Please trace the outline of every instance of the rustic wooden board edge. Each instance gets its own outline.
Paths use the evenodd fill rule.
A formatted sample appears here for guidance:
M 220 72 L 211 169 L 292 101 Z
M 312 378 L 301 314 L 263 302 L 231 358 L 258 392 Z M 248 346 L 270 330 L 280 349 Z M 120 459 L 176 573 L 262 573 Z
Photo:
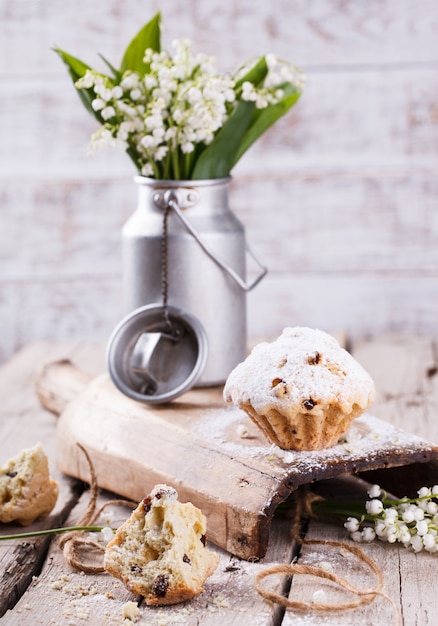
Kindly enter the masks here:
M 73 424 L 68 414 L 62 414 L 59 420 L 57 430 L 57 466 L 65 474 L 84 481 L 89 481 L 90 477 L 89 467 L 82 452 L 77 444 L 80 443 L 88 452 L 96 473 L 99 487 L 135 501 L 140 501 L 157 483 L 165 483 L 176 487 L 181 501 L 190 501 L 201 509 L 208 519 L 208 537 L 215 544 L 233 554 L 247 560 L 258 560 L 265 555 L 269 540 L 270 525 L 272 516 L 267 514 L 272 507 L 272 483 L 277 483 L 279 489 L 283 488 L 277 480 L 245 467 L 237 461 L 234 463 L 237 474 L 242 476 L 238 481 L 242 489 L 250 488 L 257 480 L 265 496 L 251 510 L 245 501 L 238 502 L 228 485 L 221 499 L 211 490 L 198 490 L 177 472 L 170 476 L 168 469 L 159 466 L 158 462 L 139 462 L 121 454 L 117 455 L 113 453 L 106 454 L 100 450 L 81 427 L 81 423 Z M 135 474 L 145 477 L 140 491 L 138 485 L 134 485 L 123 471 L 129 465 L 129 475 Z M 66 431 L 63 426 L 66 419 L 68 422 Z M 210 451 L 205 451 L 211 456 Z
M 426 472 L 438 463 L 438 448 L 417 442 L 417 449 L 408 451 L 402 448 L 389 458 L 384 448 L 376 458 L 351 458 L 341 462 L 334 460 L 310 472 L 297 472 L 296 467 L 279 481 L 277 477 L 264 475 L 255 469 L 246 467 L 237 459 L 233 460 L 232 466 L 238 472 L 246 486 L 264 481 L 266 487 L 249 501 L 244 500 L 240 503 L 230 494 L 228 500 L 225 492 L 220 505 L 211 492 L 198 490 L 182 479 L 178 472 L 170 476 L 168 467 L 161 467 L 158 460 L 148 464 L 123 454 L 106 453 L 96 446 L 92 436 L 88 436 L 87 430 L 72 402 L 60 418 L 57 431 L 58 453 L 58 466 L 65 473 L 85 481 L 89 480 L 89 469 L 84 457 L 76 443 L 83 445 L 91 456 L 98 478 L 99 486 L 131 499 L 138 501 L 157 483 L 166 482 L 175 486 L 183 499 L 191 501 L 205 512 L 208 522 L 210 540 L 227 551 L 246 560 L 259 560 L 265 555 L 269 542 L 270 526 L 276 510 L 280 504 L 289 498 L 292 492 L 301 486 L 347 474 L 363 475 L 372 471 L 386 472 L 392 469 L 399 470 L 403 467 L 422 466 Z M 129 475 L 136 473 L 145 475 L 144 490 L 140 492 L 133 488 L 122 469 L 129 466 Z M 219 460 L 221 455 L 214 450 L 206 450 L 210 456 Z M 87 418 L 87 427 L 92 426 L 93 413 Z M 196 460 L 199 451 L 192 450 L 192 459 Z M 390 482 L 388 477 L 382 486 Z M 178 445 L 185 439 L 181 436 Z M 226 461 L 231 467 L 231 459 Z
M 387 483 L 390 479 L 391 469 L 395 476 L 401 476 L 401 469 L 406 467 L 406 474 L 410 474 L 413 467 L 423 467 L 422 476 L 427 477 L 430 472 L 438 482 L 438 447 L 429 445 L 425 442 L 423 448 L 420 444 L 416 449 L 407 450 L 391 451 L 392 456 L 388 459 L 387 450 L 384 449 L 372 459 L 356 458 L 345 459 L 340 462 L 328 462 L 326 469 L 315 468 L 314 472 L 310 475 L 292 473 L 287 479 L 287 488 L 292 491 L 303 485 L 318 482 L 322 480 L 329 479 L 345 474 L 351 474 L 371 478 L 373 472 L 377 475 L 388 476 Z
M 427 462 L 438 458 L 438 448 L 417 437 L 413 437 L 368 415 L 368 426 L 361 425 L 368 433 L 383 426 L 382 437 L 377 446 L 362 446 L 362 439 L 349 450 L 323 451 L 316 456 L 296 454 L 290 468 L 284 459 L 269 466 L 254 457 L 234 451 L 191 428 L 190 422 L 183 426 L 180 421 L 164 417 L 166 409 L 151 409 L 126 397 L 115 389 L 107 375 L 102 375 L 89 382 L 89 378 L 80 378 L 68 362 L 62 362 L 45 368 L 40 385 L 40 397 L 55 414 L 63 405 L 62 397 L 55 399 L 51 391 L 64 383 L 69 400 L 57 423 L 57 463 L 62 472 L 82 480 L 89 480 L 89 467 L 77 444 L 84 446 L 90 454 L 101 487 L 138 502 L 158 483 L 169 483 L 177 489 L 181 499 L 191 501 L 203 511 L 207 518 L 210 538 L 216 545 L 246 560 L 258 560 L 265 555 L 269 541 L 270 527 L 276 509 L 300 486 L 345 474 L 356 473 Z M 173 410 L 187 412 L 204 410 L 207 391 L 190 392 Z M 222 401 L 215 392 L 209 399 L 213 404 L 209 411 L 218 410 L 222 419 Z

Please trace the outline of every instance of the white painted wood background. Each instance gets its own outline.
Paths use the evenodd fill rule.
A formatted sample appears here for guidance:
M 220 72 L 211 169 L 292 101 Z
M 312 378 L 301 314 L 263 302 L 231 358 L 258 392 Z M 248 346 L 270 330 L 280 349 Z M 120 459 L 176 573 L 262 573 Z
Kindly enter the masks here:
M 252 337 L 277 334 L 285 325 L 309 325 L 335 332 L 342 328 L 355 335 L 365 333 L 402 332 L 437 333 L 438 325 L 438 4 L 435 0 L 213 0 L 114 0 L 65 2 L 61 0 L 0 0 L 0 362 L 31 339 L 72 338 L 105 339 L 121 316 L 120 228 L 137 204 L 132 167 L 126 154 L 107 151 L 91 159 L 85 155 L 89 137 L 96 127 L 80 103 L 65 70 L 51 48 L 55 44 L 99 68 L 98 51 L 117 64 L 126 45 L 137 29 L 161 7 L 165 28 L 164 43 L 178 37 L 191 37 L 195 49 L 215 55 L 222 70 L 229 70 L 248 57 L 272 51 L 302 67 L 309 80 L 300 103 L 249 152 L 235 169 L 230 205 L 246 226 L 248 241 L 271 272 L 249 297 L 249 332 Z

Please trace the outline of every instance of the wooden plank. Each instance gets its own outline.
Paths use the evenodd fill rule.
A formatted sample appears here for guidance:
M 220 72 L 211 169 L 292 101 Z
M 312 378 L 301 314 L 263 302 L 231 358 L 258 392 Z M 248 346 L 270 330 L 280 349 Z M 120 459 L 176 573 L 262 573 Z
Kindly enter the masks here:
M 80 344 L 71 342 L 57 345 L 44 343 L 36 344 L 18 354 L 6 365 L 0 368 L 0 396 L 2 400 L 0 411 L 0 456 L 0 465 L 24 448 L 33 447 L 39 440 L 48 456 L 52 476 L 58 481 L 60 489 L 57 504 L 48 518 L 32 525 L 32 529 L 39 530 L 62 525 L 71 509 L 77 501 L 82 489 L 79 483 L 62 474 L 55 466 L 55 443 L 54 438 L 55 422 L 54 417 L 42 409 L 37 399 L 33 384 L 36 369 L 45 358 L 52 359 L 64 354 L 69 354 L 94 373 L 101 371 L 100 357 L 93 356 L 93 351 Z M 13 542 L 2 542 L 0 546 L 0 586 L 2 590 L 0 594 L 0 616 L 14 603 L 41 568 L 51 541 L 47 538 L 33 538 L 19 543 Z M 10 534 L 23 531 L 22 527 L 12 523 L 1 527 L 2 534 Z
M 433 172 L 423 170 L 413 173 L 400 169 L 385 176 L 375 169 L 350 172 L 334 169 L 313 175 L 302 171 L 291 174 L 290 168 L 280 169 L 263 179 L 253 175 L 235 179 L 230 189 L 230 206 L 246 226 L 248 238 L 262 260 L 267 262 L 271 273 L 308 274 L 344 273 L 347 266 L 349 274 L 390 272 L 401 276 L 412 272 L 435 276 L 438 271 L 438 223 L 434 204 L 438 191 L 438 183 Z M 119 279 L 121 271 L 121 226 L 137 206 L 137 186 L 128 178 L 114 181 L 57 181 L 30 181 L 27 186 L 30 195 L 24 198 L 19 221 L 13 210 L 3 216 L 2 282 L 34 280 L 43 285 L 56 280 Z M 0 191 L 9 207 L 15 205 L 15 182 L 0 182 Z M 17 240 L 26 248 L 26 254 L 14 255 Z M 268 207 L 275 207 L 278 219 L 274 220 Z M 36 210 L 39 217 L 36 225 L 31 217 Z M 321 266 L 321 254 L 327 259 Z
M 89 279 L 85 277 L 75 280 L 63 280 L 54 282 L 18 283 L 9 286 L 6 292 L 11 294 L 11 303 L 17 296 L 18 302 L 16 311 L 9 309 L 11 304 L 6 303 L 0 317 L 5 316 L 5 327 L 11 332 L 11 340 L 0 347 L 0 360 L 5 361 L 10 355 L 11 346 L 15 351 L 36 340 L 48 339 L 62 342 L 67 336 L 73 341 L 101 341 L 103 346 L 107 342 L 112 331 L 122 316 L 121 293 L 121 280 Z
M 65 181 L 57 180 L 54 173 L 52 181 L 30 181 L 21 199 L 16 198 L 16 183 L 12 181 L 0 183 L 1 194 L 9 207 L 20 205 L 19 214 L 7 211 L 2 217 L 2 239 L 4 243 L 2 250 L 2 277 L 4 281 L 14 281 L 26 279 L 30 275 L 43 281 L 63 274 L 65 278 L 95 276 L 114 276 L 120 274 L 121 252 L 121 225 L 134 212 L 137 202 L 137 187 L 128 175 L 125 180 Z M 11 258 L 17 241 L 26 249 L 26 253 Z M 39 213 L 37 223 L 33 218 L 35 210 Z
M 277 337 L 286 326 L 310 326 L 335 334 L 342 328 L 347 329 L 350 335 L 369 334 L 429 333 L 436 334 L 436 321 L 438 317 L 438 281 L 434 275 L 408 273 L 404 276 L 390 273 L 378 275 L 364 273 L 360 275 L 344 273 L 304 273 L 299 275 L 285 267 L 285 272 L 270 272 L 254 291 L 248 294 L 248 329 L 250 341 Z M 0 308 L 0 321 L 7 330 L 5 341 L 0 344 L 0 362 L 6 360 L 15 351 L 38 338 L 61 340 L 67 336 L 74 340 L 99 340 L 105 344 L 117 322 L 121 319 L 121 277 L 104 279 L 99 276 L 66 280 L 62 276 L 58 279 L 30 284 L 13 283 L 0 288 L 0 294 L 4 294 L 4 304 Z
M 436 327 L 437 275 L 436 215 L 433 204 L 437 192 L 436 183 L 429 175 L 397 176 L 391 181 L 373 175 L 364 182 L 360 176 L 351 178 L 338 174 L 330 181 L 330 174 L 307 180 L 304 174 L 288 181 L 284 178 L 262 184 L 252 179 L 236 183 L 230 198 L 247 227 L 247 236 L 261 260 L 269 265 L 270 273 L 248 297 L 249 329 L 251 337 L 278 334 L 285 325 L 302 324 L 323 327 L 331 332 L 343 326 L 352 332 L 381 333 L 403 330 L 433 332 Z M 8 330 L 0 348 L 3 360 L 28 341 L 44 337 L 107 338 L 121 316 L 120 229 L 124 213 L 132 210 L 134 204 L 123 199 L 133 184 L 79 183 L 58 194 L 56 184 L 44 192 L 44 184 L 37 184 L 19 223 L 13 211 L 6 220 L 4 259 L 0 295 L 0 321 Z M 279 207 L 287 219 L 278 224 L 265 209 L 267 197 L 282 198 L 297 194 L 299 208 L 289 220 L 289 207 Z M 386 201 L 395 185 L 398 199 L 394 206 Z M 9 202 L 14 203 L 14 184 L 8 184 L 6 193 Z M 59 204 L 64 207 L 50 226 L 53 207 Z M 14 254 L 16 240 L 23 240 L 22 253 Z M 35 225 L 31 215 L 38 210 L 42 224 Z M 354 200 L 360 187 L 363 201 Z M 282 237 L 272 236 L 281 226 Z M 90 207 L 95 195 L 95 206 L 90 217 Z M 367 188 L 375 190 L 367 200 Z M 119 216 L 108 220 L 107 212 Z M 111 191 L 118 200 L 111 200 Z
M 224 623 L 224 619 L 237 626 L 244 619 L 266 626 L 276 623 L 281 619 L 281 612 L 273 613 L 271 607 L 254 593 L 253 584 L 255 574 L 268 564 L 280 562 L 289 562 L 294 554 L 290 540 L 290 522 L 281 519 L 281 530 L 276 529 L 272 536 L 279 540 L 279 544 L 272 545 L 264 561 L 258 564 L 245 563 L 229 556 L 224 562 L 221 555 L 221 569 L 210 580 L 211 588 L 199 597 L 199 606 L 191 603 L 185 606 L 162 609 L 142 609 L 142 617 L 154 626 L 173 619 L 175 623 L 194 624 L 199 623 L 217 626 Z M 86 616 L 90 624 L 102 623 L 102 619 L 108 619 L 107 623 L 120 623 L 122 606 L 126 599 L 125 590 L 118 587 L 114 604 L 109 609 L 106 595 L 107 581 L 103 583 L 92 581 L 77 574 L 68 582 L 74 597 L 68 596 L 63 584 L 57 585 L 61 589 L 52 589 L 51 584 L 61 580 L 66 571 L 63 563 L 58 567 L 51 553 L 45 569 L 39 579 L 34 581 L 15 610 L 7 615 L 9 625 L 22 624 L 24 619 L 32 619 L 32 623 L 48 625 L 64 610 L 71 611 L 65 619 L 80 619 L 80 615 Z M 383 549 L 385 572 L 385 589 L 398 596 L 398 587 L 401 575 L 405 577 L 402 582 L 405 622 L 406 626 L 414 621 L 414 615 L 421 615 L 425 620 L 434 618 L 433 594 L 428 586 L 434 564 L 432 555 L 414 555 L 401 547 L 398 561 L 387 558 L 389 548 L 394 555 L 394 546 L 375 544 L 372 548 Z M 7 397 L 7 390 L 20 384 L 20 371 L 26 363 L 32 362 L 31 353 L 41 355 L 43 344 L 16 357 L 8 382 L 0 386 L 1 397 Z M 81 362 L 89 365 L 90 370 L 101 371 L 102 352 L 76 344 L 77 355 Z M 329 622 L 326 613 L 324 624 L 351 624 L 351 616 L 370 626 L 375 624 L 376 612 L 373 619 L 355 612 L 336 616 L 338 621 Z M 301 600 L 306 592 L 311 595 L 322 588 L 320 584 L 296 590 L 295 581 L 292 590 Z M 348 574 L 356 576 L 345 556 L 337 554 L 336 559 Z M 313 549 L 306 555 L 317 562 L 330 560 L 327 553 L 318 554 Z M 292 623 L 317 624 L 310 615 L 297 615 Z M 390 623 L 391 615 L 387 615 L 387 605 L 378 599 L 379 613 Z M 412 578 L 420 580 L 421 592 L 413 597 Z M 315 527 L 315 536 L 320 538 L 327 530 Z M 287 613 L 283 621 L 285 625 L 291 622 L 292 614 Z M 330 537 L 339 530 L 335 527 L 328 527 Z M 276 581 L 277 588 L 285 587 L 286 581 Z M 381 558 L 377 552 L 372 553 L 380 564 Z M 380 347 L 375 357 L 380 354 L 381 342 L 376 342 Z M 46 356 L 51 356 L 45 344 Z M 78 600 L 77 604 L 70 604 L 71 600 Z M 61 355 L 54 350 L 54 357 Z M 424 355 L 424 350 L 418 350 L 419 354 Z M 366 349 L 371 350 L 369 341 Z M 51 587 L 47 594 L 45 587 Z M 424 621 L 426 625 L 434 621 Z
M 110 0 L 104 14 L 86 0 L 79 0 L 74 9 L 62 6 L 54 0 L 36 1 L 31 13 L 24 10 L 12 0 L 4 0 L 2 16 L 3 29 L 0 51 L 2 57 L 11 61 L 3 64 L 2 72 L 12 75 L 19 73 L 35 76 L 57 71 L 58 66 L 49 51 L 54 42 L 89 63 L 96 59 L 96 48 L 116 65 L 127 43 L 144 22 L 157 10 L 162 9 L 165 26 L 165 40 L 169 44 L 175 38 L 188 37 L 192 39 L 196 48 L 218 57 L 223 65 L 229 70 L 253 55 L 272 51 L 287 59 L 292 55 L 296 63 L 305 65 L 350 66 L 369 64 L 414 63 L 437 62 L 435 40 L 436 6 L 432 0 L 424 0 L 421 11 L 409 0 L 401 0 L 394 6 L 393 0 L 383 0 L 377 4 L 350 3 L 347 7 L 325 0 L 311 4 L 295 0 L 290 3 L 275 5 L 275 10 L 261 2 L 224 7 L 219 0 L 201 4 L 194 1 L 173 3 L 172 7 L 164 5 L 157 0 L 151 0 L 144 15 L 139 19 L 135 0 L 126 0 L 123 12 L 115 0 Z M 20 45 L 23 40 L 27 40 L 27 47 Z
M 205 583 L 203 593 L 189 602 L 167 607 L 148 607 L 126 590 L 121 582 L 105 574 L 85 575 L 72 570 L 66 563 L 56 543 L 52 543 L 45 565 L 40 575 L 35 578 L 14 609 L 5 615 L 8 626 L 21 626 L 23 619 L 32 620 L 32 624 L 44 625 L 75 622 L 93 625 L 104 624 L 114 625 L 123 623 L 123 605 L 129 601 L 139 601 L 141 622 L 156 626 L 167 624 L 222 626 L 224 621 L 234 626 L 240 626 L 243 621 L 269 626 L 274 623 L 277 610 L 265 603 L 253 588 L 255 576 L 260 569 L 271 563 L 292 559 L 294 546 L 290 539 L 290 523 L 286 520 L 276 520 L 273 540 L 263 563 L 249 563 L 231 556 L 212 545 L 208 548 L 217 552 L 221 558 L 217 570 Z M 67 523 L 72 525 L 86 505 L 88 496 L 84 494 L 78 507 L 74 510 Z M 112 523 L 116 527 L 124 518 L 124 509 L 116 508 Z M 279 593 L 286 583 L 280 578 L 274 586 Z M 100 499 L 101 503 L 109 498 L 111 494 L 103 493 Z
M 436 331 L 436 321 L 438 313 L 438 282 L 435 277 L 411 273 L 405 275 L 388 273 L 379 275 L 369 274 L 365 272 L 359 275 L 345 273 L 320 275 L 313 273 L 298 275 L 284 273 L 270 274 L 248 297 L 248 325 L 252 336 L 259 337 L 267 336 L 277 337 L 285 326 L 308 326 L 318 328 L 333 333 L 344 327 L 350 336 L 419 333 L 433 335 Z
M 436 343 L 427 337 L 398 336 L 367 339 L 355 342 L 353 354 L 373 376 L 377 386 L 377 398 L 374 410 L 380 416 L 386 415 L 389 421 L 433 440 L 437 438 L 437 425 L 430 418 L 431 409 L 436 405 L 437 386 L 436 375 Z M 436 606 L 432 582 L 436 556 L 423 552 L 417 555 L 401 546 L 375 543 L 363 547 L 366 551 L 381 567 L 385 583 L 385 590 L 395 601 L 400 597 L 400 606 L 404 624 L 422 623 L 426 626 L 436 622 Z M 379 602 L 354 612 L 354 619 L 361 623 L 370 625 L 382 620 L 393 622 L 389 605 Z M 331 615 L 325 614 L 313 619 L 312 624 L 351 624 L 349 615 Z M 312 523 L 307 538 L 325 538 L 328 527 Z M 284 626 L 309 623 L 303 616 L 293 620 L 291 614 L 284 619 Z M 301 597 L 305 590 L 302 581 L 294 581 L 294 593 Z M 341 528 L 331 528 L 330 535 L 338 540 L 346 537 Z M 355 570 L 344 565 L 341 570 L 336 567 L 336 573 L 347 573 L 352 579 Z M 310 596 L 322 586 L 314 581 L 307 591 Z M 406 480 L 399 475 L 398 489 L 407 487 Z M 308 560 L 310 548 L 303 552 L 302 560 Z M 425 485 L 428 480 L 423 476 Z
M 400 336 L 362 339 L 353 343 L 353 354 L 371 374 L 375 381 L 377 389 L 377 398 L 374 410 L 382 418 L 426 437 L 431 440 L 436 440 L 438 427 L 429 417 L 429 401 L 435 406 L 437 390 L 436 371 L 436 343 L 429 338 Z M 371 544 L 362 546 L 367 555 L 375 560 L 382 572 L 385 584 L 385 591 L 399 605 L 405 625 L 419 623 L 432 626 L 436 620 L 436 604 L 431 585 L 431 573 L 436 566 L 434 555 L 423 552 L 416 554 L 398 544 L 391 545 L 376 541 Z M 289 611 L 286 615 L 282 625 L 331 624 L 338 626 L 350 624 L 352 619 L 368 626 L 375 626 L 377 611 L 380 619 L 394 624 L 394 614 L 389 604 L 381 599 L 354 612 L 336 613 L 312 613 L 312 616 Z M 335 573 L 344 576 L 355 584 L 366 585 L 363 568 L 351 562 L 342 551 L 304 546 L 299 559 L 300 563 L 316 564 L 320 558 L 332 564 Z M 345 594 L 334 593 L 322 580 L 294 578 L 290 599 L 312 599 L 314 593 L 324 591 L 327 601 L 339 601 L 346 598 Z M 346 533 L 341 527 L 328 526 L 319 522 L 311 522 L 305 539 L 328 539 L 345 541 Z M 399 490 L 409 491 L 409 481 L 416 479 L 407 472 L 394 473 L 391 479 L 400 496 L 406 495 Z M 349 497 L 364 497 L 362 484 L 349 483 Z M 325 493 L 333 498 L 346 497 L 338 484 L 334 483 L 333 491 Z M 424 475 L 422 484 L 433 484 Z
M 235 178 L 230 196 L 232 206 L 248 229 L 248 238 L 256 247 L 258 255 L 268 263 L 270 271 L 275 274 L 345 274 L 348 267 L 348 273 L 362 280 L 364 272 L 377 276 L 389 272 L 397 277 L 412 275 L 438 275 L 438 256 L 436 250 L 438 235 L 438 223 L 434 203 L 438 188 L 432 172 L 418 171 L 414 176 L 402 169 L 387 173 L 363 167 L 355 171 L 333 168 L 329 171 L 285 173 L 281 168 L 262 179 Z M 271 212 L 275 208 L 276 220 Z
M 382 574 L 384 583 L 383 592 L 393 599 L 405 625 L 420 623 L 425 626 L 436 624 L 436 604 L 431 587 L 432 573 L 436 565 L 435 555 L 425 552 L 417 554 L 399 544 L 389 544 L 374 540 L 373 544 L 360 544 L 363 550 L 378 566 Z M 287 611 L 281 626 L 289 626 L 296 624 L 303 626 L 308 624 L 334 626 L 345 626 L 355 623 L 372 626 L 376 623 L 376 616 L 390 624 L 397 623 L 394 609 L 388 601 L 382 598 L 377 598 L 373 602 L 357 609 L 345 611 L 310 611 L 305 613 L 294 610 Z M 369 568 L 341 547 L 304 544 L 298 560 L 300 564 L 319 566 L 323 564 L 336 574 L 345 578 L 359 589 L 376 588 L 376 578 Z M 313 599 L 333 604 L 350 601 L 355 598 L 350 594 L 321 579 L 307 576 L 296 576 L 293 580 L 289 598 L 294 601 L 306 601 L 311 603 Z M 356 479 L 350 479 L 345 482 L 334 480 L 317 486 L 317 491 L 322 492 L 325 497 L 337 499 L 359 499 L 366 498 L 366 485 Z M 305 539 L 309 541 L 329 541 L 344 542 L 348 545 L 358 545 L 348 539 L 346 533 L 341 524 L 332 523 L 328 524 L 322 520 L 311 522 Z
M 382 598 L 377 598 L 372 603 L 354 610 L 336 611 L 314 611 L 302 612 L 291 610 L 286 612 L 282 626 L 292 626 L 292 624 L 302 626 L 310 625 L 345 626 L 357 623 L 366 626 L 376 626 L 376 616 L 385 623 L 396 624 L 396 617 L 394 609 L 388 601 Z M 334 573 L 346 579 L 352 584 L 360 589 L 375 588 L 376 584 L 375 575 L 346 550 L 342 548 L 304 544 L 298 563 L 319 567 L 328 563 Z M 375 543 L 366 546 L 364 552 L 377 563 L 382 573 L 384 581 L 384 592 L 394 600 L 399 608 L 401 570 L 400 561 L 404 560 L 406 566 L 411 568 L 411 581 L 416 578 L 417 556 L 409 552 L 403 547 Z M 357 599 L 349 593 L 335 590 L 333 585 L 318 578 L 302 576 L 294 578 L 289 598 L 293 601 L 306 601 L 312 603 L 312 599 L 334 604 Z M 317 523 L 313 523 L 305 539 L 321 541 L 345 541 L 345 532 L 334 525 Z M 433 554 L 425 557 L 426 564 L 434 559 Z M 406 626 L 414 622 L 405 621 Z M 412 570 L 416 571 L 414 576 Z
M 157 483 L 168 482 L 179 489 L 182 496 L 203 510 L 207 517 L 212 540 L 219 546 L 240 557 L 251 559 L 262 557 L 266 550 L 272 516 L 278 504 L 300 485 L 351 471 L 368 470 L 417 462 L 423 463 L 438 456 L 438 450 L 366 417 L 355 420 L 360 439 L 359 445 L 338 445 L 328 450 L 309 452 L 282 451 L 265 440 L 242 411 L 225 405 L 221 388 L 192 390 L 168 405 L 150 406 L 132 401 L 117 390 L 107 375 L 97 377 L 87 385 L 68 363 L 61 362 L 45 368 L 37 381 L 39 396 L 46 407 L 52 410 L 64 407 L 57 426 L 57 450 L 58 466 L 67 474 L 84 479 L 89 470 L 76 443 L 85 447 L 93 460 L 100 486 L 137 501 Z M 242 438 L 238 435 L 238 425 L 244 423 L 251 437 Z M 83 383 L 83 392 L 71 402 L 71 389 L 78 390 Z
M 12 610 L 6 613 L 4 617 L 8 624 L 22 624 L 24 619 L 35 624 L 70 623 L 84 623 L 110 623 L 105 620 L 118 617 L 118 623 L 122 623 L 122 607 L 125 602 L 139 600 L 120 585 L 114 585 L 110 577 L 105 575 L 86 575 L 69 567 L 55 539 L 51 542 L 51 546 L 41 572 L 37 572 L 31 583 Z M 74 526 L 85 511 L 89 500 L 89 495 L 87 491 L 63 525 Z M 117 506 L 114 516 L 115 528 L 130 514 Z M 99 541 L 99 535 L 93 532 L 92 539 Z M 106 498 L 100 498 L 99 505 L 104 502 Z M 11 541 L 11 545 L 16 545 L 17 541 Z
M 338 167 L 344 171 L 351 171 L 355 169 L 380 167 L 382 176 L 393 167 L 408 166 L 408 155 L 412 156 L 417 166 L 427 168 L 436 166 L 436 152 L 431 139 L 437 135 L 436 114 L 426 103 L 433 97 L 429 87 L 437 83 L 432 67 L 412 68 L 407 66 L 384 71 L 379 67 L 345 70 L 336 73 L 328 71 L 309 70 L 307 83 L 300 100 L 291 112 L 280 119 L 273 129 L 261 137 L 248 154 L 248 158 L 258 153 L 259 168 L 265 175 L 284 169 L 285 165 L 291 167 L 293 171 L 307 169 L 309 174 L 318 175 L 320 169 L 330 169 Z M 265 164 L 266 150 L 273 152 L 269 163 Z M 416 95 L 411 92 L 411 88 L 418 89 Z M 391 197 L 385 201 L 391 205 Z M 330 98 L 324 97 L 330 92 Z
M 29 560 L 22 562 L 25 554 L 33 550 L 40 558 L 38 566 L 46 555 L 41 545 L 29 542 L 1 542 L 2 570 L 7 575 L 11 575 L 14 556 L 26 570 L 27 578 L 23 579 L 23 571 L 17 576 L 23 585 L 14 589 L 15 595 L 8 594 L 9 603 L 14 602 L 19 595 L 23 594 L 13 610 L 8 611 L 4 617 L 9 626 L 27 623 L 48 625 L 54 623 L 74 622 L 94 624 L 120 624 L 123 617 L 123 604 L 133 599 L 120 582 L 106 575 L 86 576 L 70 570 L 56 544 L 52 542 L 41 573 L 36 565 L 30 568 Z M 254 591 L 253 584 L 256 573 L 266 564 L 280 560 L 291 560 L 295 545 L 290 541 L 289 522 L 277 519 L 273 523 L 273 535 L 266 557 L 262 563 L 256 564 L 241 561 L 220 550 L 220 564 L 217 571 L 206 584 L 204 593 L 193 602 L 176 607 L 156 608 L 141 607 L 142 618 L 154 626 L 162 625 L 166 620 L 191 626 L 200 623 L 210 626 L 219 626 L 225 617 L 230 624 L 240 625 L 242 619 L 254 619 L 262 626 L 272 624 L 277 611 L 264 602 Z M 48 417 L 54 427 L 55 418 L 42 410 L 31 410 L 36 398 L 31 384 L 37 363 L 44 359 L 60 358 L 68 354 L 89 371 L 95 373 L 102 370 L 102 346 L 70 343 L 56 346 L 41 342 L 26 349 L 0 370 L 0 395 L 16 399 L 6 411 L 13 427 L 2 441 L 19 439 L 24 427 L 32 444 L 32 432 L 41 434 L 40 427 Z M 74 524 L 81 515 L 88 501 L 88 492 L 84 493 L 78 506 L 74 508 L 65 524 Z M 53 429 L 47 433 L 43 438 L 44 446 L 51 450 L 53 443 Z M 123 510 L 117 509 L 113 522 L 115 527 L 124 519 Z M 6 420 L 2 417 L 0 424 L 3 434 L 6 430 Z M 4 603 L 5 582 L 0 582 L 2 591 L 0 597 Z M 278 580 L 276 589 L 281 590 L 286 582 Z M 14 525 L 8 525 L 8 532 L 18 531 Z M 100 501 L 107 499 L 112 495 L 103 493 Z M 66 489 L 61 480 L 61 491 Z M 56 519 L 58 525 L 64 520 Z M 20 405 L 24 398 L 25 406 Z
M 438 125 L 435 94 L 437 90 L 436 3 L 424 0 L 421 12 L 412 0 L 365 3 L 302 2 L 282 3 L 279 11 L 259 1 L 223 9 L 222 2 L 178 2 L 164 8 L 155 0 L 148 5 L 149 14 L 162 7 L 165 26 L 164 38 L 169 44 L 174 37 L 191 36 L 195 49 L 213 53 L 227 71 L 254 54 L 273 51 L 304 66 L 309 78 L 301 103 L 252 149 L 235 170 L 234 206 L 247 228 L 249 240 L 270 269 L 273 282 L 251 294 L 251 335 L 269 335 L 298 320 L 334 330 L 344 326 L 357 333 L 405 331 L 433 332 L 436 318 L 437 214 L 435 210 Z M 103 69 L 98 49 L 116 64 L 128 40 L 148 16 L 139 17 L 134 0 L 127 0 L 124 11 L 112 0 L 104 14 L 94 4 L 80 0 L 73 9 L 50 0 L 33 2 L 31 13 L 12 0 L 4 0 L 1 9 L 1 64 L 0 122 L 3 150 L 0 159 L 2 208 L 0 234 L 0 326 L 7 329 L 0 348 L 2 361 L 31 339 L 65 335 L 84 338 L 109 332 L 118 318 L 120 267 L 117 258 L 119 227 L 136 202 L 130 191 L 133 169 L 126 155 L 110 150 L 90 161 L 86 156 L 87 140 L 96 127 L 79 102 L 63 65 L 50 49 L 55 43 Z M 319 297 L 308 297 L 307 280 Z M 279 307 L 268 304 L 278 297 Z
M 438 404 L 437 341 L 427 336 L 416 338 L 399 336 L 377 338 L 372 340 L 356 341 L 355 352 L 356 357 L 370 373 L 377 385 L 377 396 L 373 411 L 377 416 L 384 417 L 393 424 L 424 437 L 433 442 L 438 440 L 438 426 L 435 410 Z

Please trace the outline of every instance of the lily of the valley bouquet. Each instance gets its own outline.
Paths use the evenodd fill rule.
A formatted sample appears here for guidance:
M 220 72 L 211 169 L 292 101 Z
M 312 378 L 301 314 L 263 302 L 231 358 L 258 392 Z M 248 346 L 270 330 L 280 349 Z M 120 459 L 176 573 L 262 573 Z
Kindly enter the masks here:
M 90 147 L 91 152 L 108 145 L 119 147 L 127 152 L 141 175 L 158 179 L 210 179 L 228 176 L 234 166 L 247 149 L 270 127 L 292 107 L 301 95 L 304 75 L 290 63 L 281 61 L 271 54 L 259 58 L 243 65 L 230 75 L 222 75 L 217 72 L 213 58 L 192 52 L 189 40 L 181 39 L 173 42 L 174 52 L 173 56 L 161 48 L 161 16 L 158 12 L 137 34 L 128 45 L 118 69 L 102 57 L 110 71 L 109 75 L 94 70 L 77 58 L 58 48 L 55 49 L 66 64 L 84 105 L 101 125 L 92 137 Z

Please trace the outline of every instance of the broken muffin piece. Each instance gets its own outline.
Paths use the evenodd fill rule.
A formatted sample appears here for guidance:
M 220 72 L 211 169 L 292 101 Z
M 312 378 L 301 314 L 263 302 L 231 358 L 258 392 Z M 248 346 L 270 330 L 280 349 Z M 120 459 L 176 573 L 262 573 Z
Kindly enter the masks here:
M 190 599 L 202 592 L 204 582 L 217 568 L 219 556 L 205 547 L 206 519 L 199 509 L 190 503 L 180 503 L 177 499 L 178 495 L 175 489 L 166 485 L 157 485 L 132 513 L 130 517 L 117 531 L 114 537 L 108 544 L 105 551 L 104 566 L 106 571 L 123 582 L 130 592 L 144 596 L 147 605 L 170 605 Z
M 50 477 L 48 459 L 40 443 L 31 448 L 22 450 L 14 457 L 9 460 L 4 467 L 0 468 L 0 522 L 7 523 L 15 521 L 24 526 L 30 525 L 33 521 L 46 517 L 52 510 L 56 503 L 58 495 L 58 483 Z

